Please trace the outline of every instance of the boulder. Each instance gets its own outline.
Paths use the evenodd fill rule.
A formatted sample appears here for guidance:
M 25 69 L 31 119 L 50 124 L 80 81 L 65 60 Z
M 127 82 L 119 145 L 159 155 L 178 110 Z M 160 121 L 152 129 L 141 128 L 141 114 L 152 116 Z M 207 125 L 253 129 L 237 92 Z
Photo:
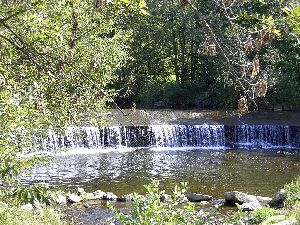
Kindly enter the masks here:
M 67 200 L 66 196 L 61 194 L 57 194 L 54 200 L 57 204 L 66 204 Z
M 77 190 L 77 194 L 79 195 L 83 195 L 85 192 L 86 191 L 82 188 L 78 187 Z
M 100 190 L 96 190 L 93 194 L 94 194 L 94 200 L 99 200 L 103 199 L 103 197 L 106 193 Z
M 269 207 L 278 208 L 283 208 L 285 199 L 286 199 L 287 193 L 284 189 L 280 189 L 277 193 L 276 192 L 272 199 L 268 204 L 271 206 Z
M 84 193 L 83 196 L 86 200 L 96 200 L 97 199 L 95 195 L 92 193 Z
M 161 202 L 165 202 L 170 200 L 171 198 L 172 197 L 167 194 L 161 194 L 160 199 Z
M 198 194 L 196 193 L 186 192 L 185 195 L 187 199 L 191 202 L 209 201 L 213 199 L 213 197 L 209 195 Z
M 120 196 L 122 197 L 117 197 L 117 201 L 120 202 L 128 202 L 133 201 L 132 198 L 132 197 L 129 193 L 128 195 Z
M 68 202 L 73 203 L 77 203 L 82 201 L 82 197 L 79 196 L 75 194 L 68 194 L 67 196 L 66 194 L 67 200 Z
M 236 203 L 240 204 L 253 202 L 258 201 L 261 205 L 265 205 L 269 203 L 271 200 L 271 198 L 267 197 L 266 197 L 251 195 L 241 192 L 235 191 L 231 191 L 233 192 L 225 192 L 224 196 L 226 201 L 226 204 L 234 204 Z
M 252 202 L 244 203 L 241 205 L 242 211 L 254 211 L 262 207 L 261 203 L 258 201 L 254 201 Z
M 273 198 L 268 197 L 256 196 L 257 200 L 260 204 L 264 206 L 268 204 L 269 204 L 272 199 Z
M 111 192 L 106 192 L 103 196 L 103 200 L 106 200 L 113 201 L 117 200 L 117 196 L 115 195 Z
M 256 196 L 252 195 L 249 195 L 245 193 L 236 191 L 231 191 L 233 192 L 225 192 L 224 197 L 226 201 L 226 204 L 233 204 L 237 203 L 240 204 L 252 202 L 257 200 Z

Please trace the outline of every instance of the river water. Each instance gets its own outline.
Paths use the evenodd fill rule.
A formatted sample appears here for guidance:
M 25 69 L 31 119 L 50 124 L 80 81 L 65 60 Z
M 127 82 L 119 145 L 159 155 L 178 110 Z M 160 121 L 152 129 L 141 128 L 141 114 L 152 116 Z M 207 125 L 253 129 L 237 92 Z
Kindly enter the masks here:
M 54 154 L 55 162 L 47 166 L 39 166 L 34 168 L 31 173 L 23 178 L 24 183 L 46 183 L 52 186 L 74 190 L 78 187 L 83 187 L 86 191 L 91 192 L 99 189 L 121 195 L 136 192 L 141 194 L 145 193 L 143 186 L 154 179 L 160 180 L 162 187 L 168 194 L 179 182 L 187 182 L 190 190 L 194 192 L 212 195 L 215 199 L 223 198 L 224 192 L 235 190 L 252 194 L 271 197 L 275 192 L 300 175 L 300 113 L 268 112 L 249 114 L 241 118 L 229 112 L 194 111 L 149 111 L 141 110 L 133 113 L 128 110 L 128 117 L 122 117 L 118 111 L 112 111 L 106 115 L 110 120 L 111 124 L 104 128 L 90 127 L 68 128 L 64 137 L 51 133 L 43 144 L 45 151 L 52 152 L 61 147 L 65 148 L 65 152 Z M 111 214 L 107 210 L 98 206 L 92 223 L 83 220 L 87 224 L 97 224 L 97 218 L 105 212 L 104 218 Z M 81 216 L 90 218 L 90 213 Z M 76 209 L 71 215 L 79 214 Z M 130 123 L 135 120 L 135 127 Z
M 94 191 L 98 189 L 105 191 L 111 191 L 118 195 L 128 194 L 133 192 L 144 193 L 143 185 L 147 184 L 153 179 L 160 180 L 163 187 L 168 193 L 177 184 L 181 182 L 188 182 L 191 191 L 203 193 L 211 195 L 217 198 L 222 198 L 225 191 L 237 190 L 254 194 L 266 196 L 271 196 L 286 183 L 291 181 L 299 175 L 300 169 L 300 155 L 292 149 L 270 149 L 262 151 L 258 150 L 234 149 L 214 149 L 180 148 L 176 149 L 172 148 L 156 149 L 142 148 L 144 149 L 131 149 L 125 152 L 110 152 L 90 154 L 70 154 L 56 157 L 57 162 L 48 167 L 39 167 L 35 168 L 31 176 L 26 178 L 38 182 L 46 182 L 53 186 L 64 187 L 70 189 L 77 187 L 82 187 L 89 191 Z

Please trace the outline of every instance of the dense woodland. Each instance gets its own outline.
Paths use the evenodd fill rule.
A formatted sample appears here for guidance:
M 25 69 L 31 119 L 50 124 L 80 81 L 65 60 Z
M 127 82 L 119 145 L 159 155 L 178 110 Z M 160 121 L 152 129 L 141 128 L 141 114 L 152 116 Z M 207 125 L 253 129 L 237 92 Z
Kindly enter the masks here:
M 259 109 L 270 109 L 274 106 L 281 104 L 295 110 L 300 107 L 299 30 L 299 3 L 291 1 L 264 1 L 260 0 L 252 1 L 221 1 L 217 0 L 207 1 L 181 1 L 171 0 L 155 1 L 149 0 L 147 3 L 149 16 L 135 16 L 129 18 L 126 24 L 132 31 L 132 38 L 130 46 L 130 53 L 131 59 L 120 71 L 118 81 L 114 86 L 116 90 L 120 90 L 119 102 L 130 104 L 135 101 L 140 107 L 153 107 L 157 101 L 163 101 L 167 107 L 232 108 L 237 108 L 240 98 L 240 108 Z

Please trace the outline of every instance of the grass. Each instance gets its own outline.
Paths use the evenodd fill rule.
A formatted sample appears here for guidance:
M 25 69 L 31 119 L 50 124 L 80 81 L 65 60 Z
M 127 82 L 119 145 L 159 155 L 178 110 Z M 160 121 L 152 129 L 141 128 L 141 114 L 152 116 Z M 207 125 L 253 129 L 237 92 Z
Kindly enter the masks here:
M 0 202 L 0 224 L 3 225 L 67 225 L 67 223 L 63 222 L 61 219 L 61 215 L 52 208 L 48 207 L 42 208 L 35 210 L 32 211 L 24 210 L 18 207 L 14 206 L 8 206 Z

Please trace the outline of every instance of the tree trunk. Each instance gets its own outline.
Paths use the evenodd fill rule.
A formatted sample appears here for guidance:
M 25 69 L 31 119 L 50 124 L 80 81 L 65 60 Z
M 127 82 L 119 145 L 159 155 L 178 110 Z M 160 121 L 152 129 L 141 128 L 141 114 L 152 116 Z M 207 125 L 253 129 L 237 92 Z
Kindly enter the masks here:
M 176 84 L 180 84 L 179 68 L 178 61 L 178 49 L 176 37 L 176 34 L 174 30 L 172 30 L 173 46 L 173 60 L 174 68 L 176 79 Z

